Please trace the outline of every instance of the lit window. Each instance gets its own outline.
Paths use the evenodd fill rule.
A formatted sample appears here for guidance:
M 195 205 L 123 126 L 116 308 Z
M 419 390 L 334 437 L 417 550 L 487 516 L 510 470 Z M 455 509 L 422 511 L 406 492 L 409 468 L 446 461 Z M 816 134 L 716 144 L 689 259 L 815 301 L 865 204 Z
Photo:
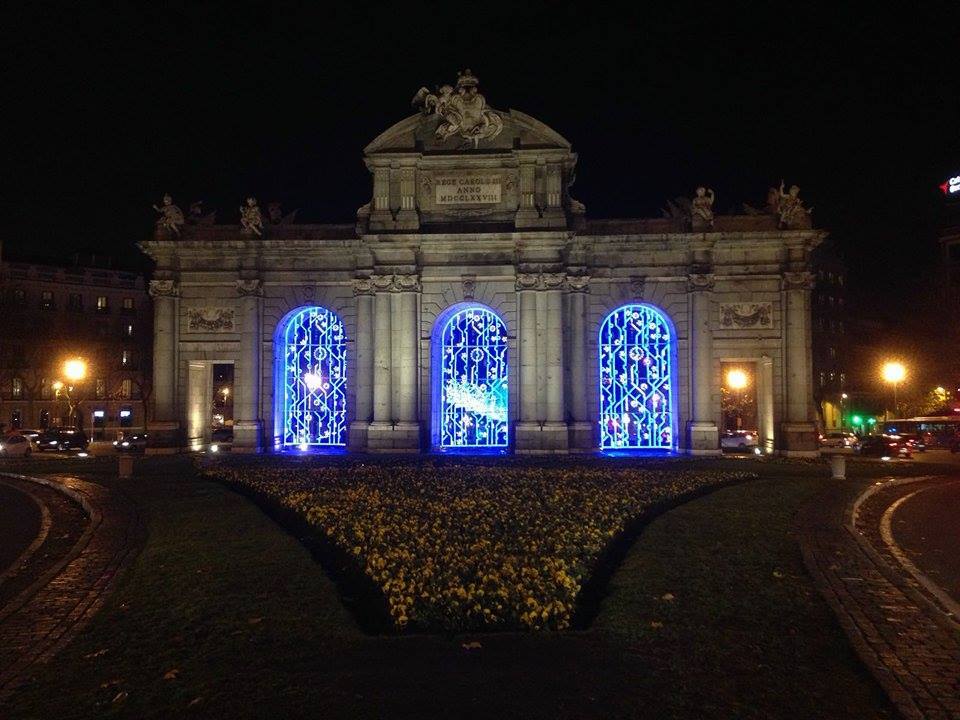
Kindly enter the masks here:
M 54 310 L 54 297 L 52 291 L 41 291 L 41 308 L 45 310 Z
M 132 382 L 130 378 L 126 379 L 123 379 L 121 383 L 121 398 L 126 399 L 130 399 L 132 396 Z
M 826 377 L 825 372 L 820 372 L 819 375 L 819 383 L 822 388 L 826 385 Z
M 18 399 L 22 398 L 23 384 L 22 379 L 18 377 L 14 377 L 12 380 L 12 399 Z
M 124 311 L 133 311 L 135 306 L 134 302 L 134 298 L 130 297 L 124 297 L 122 303 L 122 307 Z
M 121 365 L 126 366 L 130 365 L 131 361 L 131 351 L 125 349 L 122 351 L 121 358 Z
M 506 448 L 508 444 L 508 391 L 507 332 L 504 323 L 496 313 L 480 304 L 454 307 L 449 315 L 439 318 L 434 330 L 436 346 L 435 385 L 438 412 L 434 417 L 433 441 L 438 448 Z
M 674 402 L 671 377 L 674 348 L 670 326 L 665 316 L 651 305 L 629 304 L 614 310 L 603 320 L 599 335 L 600 446 L 604 449 L 655 449 L 670 450 L 674 448 Z
M 346 374 L 347 354 L 343 323 L 335 313 L 322 307 L 312 306 L 300 309 L 292 315 L 281 330 L 280 342 L 285 361 L 277 364 L 277 414 L 280 442 L 285 447 L 344 446 L 347 438 L 346 408 Z
M 42 378 L 40 382 L 41 398 L 44 399 L 49 399 L 51 396 L 51 387 L 46 378 Z
M 123 327 L 123 333 L 125 337 L 133 337 L 134 333 L 134 327 L 133 323 L 125 323 Z
M 106 394 L 106 383 L 105 379 L 101 378 L 96 378 L 96 396 L 99 400 L 105 398 Z
M 107 296 L 97 296 L 96 307 L 98 312 L 106 312 L 109 308 Z

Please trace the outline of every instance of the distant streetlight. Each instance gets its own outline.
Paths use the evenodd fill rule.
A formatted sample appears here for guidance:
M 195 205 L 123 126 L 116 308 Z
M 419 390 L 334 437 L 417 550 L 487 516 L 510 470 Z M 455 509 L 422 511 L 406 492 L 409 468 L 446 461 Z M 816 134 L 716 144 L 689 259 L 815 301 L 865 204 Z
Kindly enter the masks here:
M 70 382 L 79 382 L 85 378 L 87 371 L 87 365 L 85 361 L 79 358 L 75 358 L 65 361 L 63 368 L 64 375 Z
M 893 361 L 889 361 L 884 364 L 882 368 L 882 376 L 885 381 L 893 385 L 894 399 L 894 413 L 899 415 L 897 396 L 898 385 L 906 378 L 906 368 L 901 362 Z
M 749 384 L 749 378 L 746 372 L 740 369 L 732 369 L 727 372 L 726 379 L 726 384 L 727 388 L 735 392 L 737 401 L 736 404 L 736 414 L 737 430 L 741 429 L 742 423 L 742 407 L 743 399 L 742 392 Z

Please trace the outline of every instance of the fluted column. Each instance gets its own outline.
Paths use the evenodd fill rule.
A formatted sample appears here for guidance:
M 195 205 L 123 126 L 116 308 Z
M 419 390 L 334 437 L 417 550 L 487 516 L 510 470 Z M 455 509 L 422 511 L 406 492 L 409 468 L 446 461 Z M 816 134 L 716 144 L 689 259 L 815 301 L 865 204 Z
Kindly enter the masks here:
M 239 452 L 259 452 L 261 448 L 262 423 L 260 409 L 261 367 L 262 340 L 261 335 L 261 300 L 263 292 L 261 279 L 239 279 L 236 284 L 242 321 L 238 360 L 235 381 L 236 414 L 233 449 Z
M 588 391 L 587 364 L 586 319 L 589 286 L 589 277 L 582 275 L 568 275 L 567 280 L 569 291 L 568 299 L 569 315 L 568 324 L 570 336 L 569 344 L 570 352 L 569 360 L 570 374 L 570 412 L 572 422 L 570 428 L 570 446 L 582 449 L 592 448 L 594 444 L 589 412 Z
M 375 309 L 374 318 L 375 336 L 373 364 L 373 422 L 380 424 L 392 425 L 392 318 L 391 296 L 388 289 L 381 289 L 378 285 L 375 297 Z
M 546 404 L 545 422 L 551 424 L 565 424 L 563 335 L 562 290 L 565 280 L 565 275 L 553 274 L 545 276 L 545 289 L 542 294 L 542 301 L 545 306 L 545 346 L 544 360 L 546 368 Z
M 517 284 L 519 299 L 519 326 L 520 404 L 520 423 L 539 424 L 537 413 L 537 373 L 538 369 L 537 346 L 537 307 L 536 278 L 524 275 L 518 277 Z
M 718 432 L 712 399 L 713 389 L 713 358 L 712 327 L 710 313 L 714 281 L 713 274 L 695 273 L 688 276 L 688 290 L 690 306 L 691 376 L 691 419 L 688 425 L 689 450 L 693 454 L 719 454 Z
M 148 424 L 149 452 L 161 452 L 175 450 L 180 444 L 176 397 L 177 375 L 177 300 L 179 296 L 179 284 L 173 279 L 150 280 L 149 292 L 153 299 L 154 309 L 153 399 L 153 420 Z
M 356 380 L 355 381 L 354 420 L 351 424 L 349 445 L 353 448 L 360 449 L 365 448 L 367 443 L 367 430 L 373 414 L 374 362 L 373 334 L 374 330 L 374 298 L 372 281 L 367 278 L 360 278 L 354 281 L 354 292 L 357 307 L 355 337 Z
M 400 329 L 394 336 L 395 347 L 394 354 L 396 361 L 393 380 L 395 391 L 394 419 L 399 423 L 417 424 L 417 387 L 418 383 L 417 330 L 417 293 L 419 289 L 419 278 L 415 275 L 397 276 L 397 292 L 394 296 L 394 312 Z
M 784 272 L 782 298 L 785 348 L 784 369 L 786 398 L 785 411 L 785 421 L 782 427 L 782 445 L 787 455 L 814 455 L 818 453 L 818 444 L 813 420 L 810 309 L 810 292 L 813 286 L 813 276 L 808 271 Z

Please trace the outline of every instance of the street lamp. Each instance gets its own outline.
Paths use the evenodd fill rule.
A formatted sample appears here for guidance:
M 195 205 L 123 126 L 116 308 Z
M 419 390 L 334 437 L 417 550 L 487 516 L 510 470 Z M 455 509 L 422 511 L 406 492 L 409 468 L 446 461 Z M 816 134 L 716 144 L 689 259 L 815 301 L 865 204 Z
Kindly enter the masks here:
M 894 399 L 894 414 L 900 413 L 898 409 L 897 392 L 898 384 L 902 382 L 906 376 L 906 368 L 901 362 L 895 361 L 889 361 L 884 364 L 882 368 L 882 376 L 885 381 L 893 385 Z
M 842 392 L 840 396 L 840 425 L 842 431 L 845 425 L 845 401 L 849 398 L 848 393 Z
M 85 361 L 79 358 L 74 358 L 65 361 L 63 368 L 63 372 L 66 378 L 72 382 L 78 382 L 86 377 L 87 369 L 87 365 Z
M 732 369 L 727 372 L 726 379 L 726 384 L 729 389 L 736 391 L 737 403 L 737 430 L 741 429 L 742 421 L 742 392 L 750 382 L 746 372 L 740 369 Z

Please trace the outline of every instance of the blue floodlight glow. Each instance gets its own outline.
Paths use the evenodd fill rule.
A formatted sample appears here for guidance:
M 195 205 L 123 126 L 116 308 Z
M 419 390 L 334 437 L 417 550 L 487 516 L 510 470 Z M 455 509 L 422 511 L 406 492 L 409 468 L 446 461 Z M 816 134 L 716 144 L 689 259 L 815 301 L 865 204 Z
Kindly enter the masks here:
M 673 450 L 675 446 L 674 433 L 674 399 L 672 391 L 672 361 L 674 349 L 672 328 L 665 315 L 655 308 L 644 304 L 628 304 L 615 309 L 603 320 L 599 335 L 600 448 L 604 450 Z
M 439 410 L 435 417 L 435 444 L 442 450 L 462 448 L 483 449 L 507 448 L 509 442 L 508 419 L 508 338 L 505 324 L 495 312 L 480 305 L 458 306 L 448 317 L 439 317 L 440 329 L 434 334 L 435 350 L 435 383 L 439 390 L 435 395 Z
M 279 443 L 282 447 L 294 447 L 303 450 L 327 447 L 345 446 L 347 436 L 346 409 L 346 347 L 343 323 L 336 313 L 319 306 L 310 306 L 298 310 L 287 320 L 280 337 L 282 344 L 282 361 L 278 365 L 280 394 L 278 413 L 280 422 Z

